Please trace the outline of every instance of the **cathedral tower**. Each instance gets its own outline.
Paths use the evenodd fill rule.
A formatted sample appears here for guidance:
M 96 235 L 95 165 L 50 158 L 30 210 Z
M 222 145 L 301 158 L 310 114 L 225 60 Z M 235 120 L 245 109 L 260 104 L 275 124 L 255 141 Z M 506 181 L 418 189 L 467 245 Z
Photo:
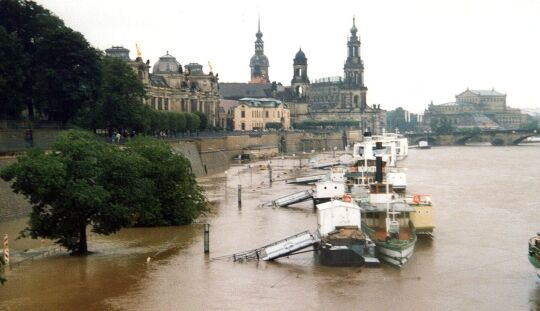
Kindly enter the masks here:
M 293 63 L 293 78 L 291 82 L 291 86 L 294 92 L 295 98 L 305 98 L 307 90 L 309 86 L 309 79 L 307 73 L 307 59 L 303 51 L 300 49 L 296 54 Z
M 257 39 L 255 42 L 255 55 L 253 55 L 250 61 L 251 73 L 251 78 L 250 83 L 270 83 L 268 73 L 269 62 L 267 57 L 264 54 L 264 43 L 262 39 L 263 34 L 260 30 L 260 19 L 259 17 L 258 26 L 258 31 L 256 34 Z
M 367 89 L 364 84 L 364 65 L 360 55 L 360 41 L 357 35 L 357 29 L 355 25 L 355 18 L 353 18 L 353 25 L 350 31 L 351 33 L 347 44 L 348 50 L 348 55 L 344 67 L 344 88 L 351 91 L 352 107 L 355 108 L 359 108 L 363 111 L 366 106 L 366 93 Z

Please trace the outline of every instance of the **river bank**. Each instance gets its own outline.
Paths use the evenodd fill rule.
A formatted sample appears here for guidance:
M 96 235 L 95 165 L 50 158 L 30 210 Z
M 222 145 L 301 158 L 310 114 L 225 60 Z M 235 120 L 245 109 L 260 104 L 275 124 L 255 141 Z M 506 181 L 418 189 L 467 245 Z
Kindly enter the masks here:
M 414 310 L 534 310 L 540 308 L 540 292 L 534 270 L 527 260 L 527 239 L 540 229 L 537 213 L 540 204 L 539 181 L 540 167 L 528 164 L 536 162 L 540 146 L 484 147 L 440 147 L 427 150 L 414 149 L 400 165 L 407 168 L 409 191 L 430 194 L 434 202 L 436 227 L 434 240 L 419 240 L 413 258 L 399 271 L 384 264 L 378 269 L 336 268 L 318 266 L 310 252 L 271 262 L 234 263 L 223 256 L 254 248 L 307 229 L 316 229 L 316 215 L 308 201 L 289 208 L 274 209 L 259 204 L 306 187 L 275 182 L 269 187 L 267 170 L 259 170 L 256 162 L 252 167 L 234 164 L 227 172 L 199 179 L 216 208 L 201 221 L 210 223 L 210 255 L 203 254 L 203 229 L 201 225 L 165 228 L 126 229 L 112 236 L 91 236 L 89 248 L 95 253 L 85 258 L 73 257 L 62 254 L 47 257 L 8 272 L 8 282 L 0 290 L 0 309 L 15 310 L 91 309 L 124 310 L 180 309 L 185 310 L 245 310 L 258 309 L 281 310 L 329 309 Z M 274 177 L 291 176 L 292 159 L 275 162 Z M 243 204 L 240 210 L 237 205 L 237 184 L 243 185 Z

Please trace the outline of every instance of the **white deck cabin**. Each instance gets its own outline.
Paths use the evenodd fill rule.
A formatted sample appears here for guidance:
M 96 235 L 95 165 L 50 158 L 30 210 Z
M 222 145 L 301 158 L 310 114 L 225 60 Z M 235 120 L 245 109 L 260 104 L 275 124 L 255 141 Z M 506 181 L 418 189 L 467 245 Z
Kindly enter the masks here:
M 329 198 L 342 197 L 345 193 L 345 185 L 343 182 L 329 181 L 319 182 L 315 183 L 315 190 L 312 196 L 316 199 L 323 198 Z
M 345 226 L 357 226 L 359 230 L 361 227 L 361 212 L 359 206 L 352 202 L 345 202 L 341 200 L 335 200 L 317 205 L 317 210 L 318 230 L 321 237 L 325 237 L 332 231 L 336 230 L 336 227 Z

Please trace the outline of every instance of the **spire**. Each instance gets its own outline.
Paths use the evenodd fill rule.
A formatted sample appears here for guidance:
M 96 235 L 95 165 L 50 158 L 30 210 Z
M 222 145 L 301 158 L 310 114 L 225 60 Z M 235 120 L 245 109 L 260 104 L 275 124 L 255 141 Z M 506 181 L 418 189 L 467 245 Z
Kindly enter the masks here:
M 261 39 L 263 35 L 260 29 L 260 15 L 258 18 L 258 30 L 256 34 L 257 39 L 260 40 L 261 40 Z
M 355 18 L 353 15 L 353 25 L 351 29 L 351 35 L 352 33 L 354 37 L 355 36 L 357 32 L 357 29 L 355 23 Z

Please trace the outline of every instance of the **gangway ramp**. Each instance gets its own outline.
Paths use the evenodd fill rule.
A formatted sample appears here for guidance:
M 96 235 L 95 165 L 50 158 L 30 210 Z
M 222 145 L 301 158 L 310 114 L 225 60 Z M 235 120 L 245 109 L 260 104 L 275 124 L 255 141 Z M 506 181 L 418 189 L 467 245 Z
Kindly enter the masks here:
M 325 174 L 321 175 L 315 175 L 311 176 L 299 177 L 292 179 L 290 179 L 286 180 L 286 183 L 291 184 L 308 184 L 317 182 L 323 180 L 327 179 L 329 177 Z
M 333 161 L 335 162 L 330 162 L 320 163 L 312 165 L 312 168 L 315 169 L 329 169 L 335 166 L 337 166 L 341 164 L 341 162 L 337 161 Z
M 294 255 L 296 252 L 320 242 L 320 238 L 317 234 L 313 234 L 308 230 L 302 232 L 267 245 L 260 248 L 235 254 L 233 256 L 234 261 L 253 260 L 263 260 L 267 261 L 290 255 Z
M 273 205 L 277 207 L 286 207 L 292 204 L 302 202 L 311 199 L 313 195 L 311 190 L 305 190 L 303 191 L 297 192 L 277 199 L 273 201 L 272 202 Z

